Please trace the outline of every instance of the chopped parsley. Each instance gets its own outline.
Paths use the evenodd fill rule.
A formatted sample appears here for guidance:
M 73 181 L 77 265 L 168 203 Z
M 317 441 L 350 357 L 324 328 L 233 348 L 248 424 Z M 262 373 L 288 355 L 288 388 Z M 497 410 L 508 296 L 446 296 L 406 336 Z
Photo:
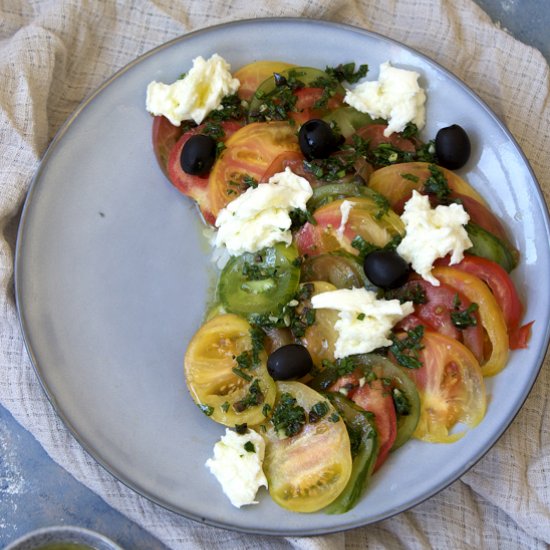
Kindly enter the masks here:
M 206 119 L 207 123 L 212 122 L 219 122 L 231 120 L 245 119 L 247 112 L 247 107 L 238 96 L 237 94 L 233 94 L 224 97 L 219 108 L 211 111 Z
M 306 413 L 304 408 L 297 404 L 297 400 L 289 392 L 283 392 L 280 396 L 278 403 L 274 409 L 271 421 L 276 432 L 280 435 L 291 437 L 300 433 L 306 423 Z
M 407 332 L 407 336 L 403 338 L 399 338 L 394 335 L 392 338 L 393 344 L 389 347 L 389 351 L 392 353 L 399 364 L 404 367 L 412 369 L 417 369 L 423 366 L 419 359 L 418 352 L 424 347 L 421 342 L 424 334 L 424 327 L 420 325 Z
M 392 397 L 396 412 L 398 416 L 406 416 L 410 415 L 411 411 L 411 405 L 406 395 L 402 391 L 397 388 L 393 388 L 391 396 Z
M 240 424 L 236 424 L 235 427 L 236 434 L 243 435 L 248 432 L 248 428 L 247 423 L 244 423 Z
M 259 384 L 259 379 L 255 379 L 250 385 L 247 393 L 245 397 L 238 401 L 233 404 L 233 409 L 237 412 L 242 412 L 248 409 L 248 408 L 262 404 L 264 401 L 264 396 Z
M 351 62 L 350 63 L 340 64 L 335 67 L 326 67 L 325 72 L 339 82 L 343 82 L 345 81 L 351 84 L 357 83 L 360 80 L 367 75 L 369 68 L 367 64 L 361 64 L 356 71 L 355 68 L 355 63 Z
M 211 416 L 212 415 L 214 411 L 213 407 L 210 406 L 206 404 L 199 403 L 198 406 L 201 411 L 207 416 Z
M 392 290 L 386 291 L 385 296 L 386 299 L 398 299 L 400 303 L 411 302 L 416 305 L 427 303 L 427 299 L 426 292 L 423 286 L 417 283 L 418 284 L 413 284 Z
M 451 193 L 447 180 L 441 169 L 437 166 L 431 163 L 428 167 L 431 175 L 426 180 L 424 184 L 424 192 L 431 195 L 435 195 L 439 202 L 446 203 Z
M 467 308 L 462 310 L 460 309 L 461 303 L 459 296 L 456 293 L 454 300 L 454 311 L 450 312 L 451 321 L 456 328 L 463 330 L 469 327 L 477 326 L 477 318 L 475 314 L 479 307 L 477 303 L 471 303 Z
M 325 401 L 320 401 L 314 405 L 311 409 L 308 414 L 308 419 L 309 423 L 317 423 L 328 413 L 330 409 L 328 403 Z
M 252 441 L 247 441 L 244 445 L 245 452 L 246 451 L 250 453 L 255 453 L 256 451 L 255 447 Z

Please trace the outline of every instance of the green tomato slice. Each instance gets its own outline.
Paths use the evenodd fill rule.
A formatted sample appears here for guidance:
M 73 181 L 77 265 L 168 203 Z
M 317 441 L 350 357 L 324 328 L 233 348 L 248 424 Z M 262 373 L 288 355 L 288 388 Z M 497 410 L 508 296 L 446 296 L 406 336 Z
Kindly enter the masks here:
M 509 273 L 517 266 L 517 261 L 509 247 L 500 239 L 485 229 L 474 223 L 470 222 L 465 226 L 469 237 L 474 245 L 466 251 L 473 255 L 482 257 L 497 263 Z
M 300 269 L 297 262 L 298 254 L 296 247 L 292 245 L 288 247 L 281 243 L 254 253 L 247 253 L 231 258 L 222 271 L 219 282 L 218 290 L 220 302 L 226 311 L 247 317 L 254 315 L 277 315 L 286 304 L 292 299 L 298 288 L 300 276 Z

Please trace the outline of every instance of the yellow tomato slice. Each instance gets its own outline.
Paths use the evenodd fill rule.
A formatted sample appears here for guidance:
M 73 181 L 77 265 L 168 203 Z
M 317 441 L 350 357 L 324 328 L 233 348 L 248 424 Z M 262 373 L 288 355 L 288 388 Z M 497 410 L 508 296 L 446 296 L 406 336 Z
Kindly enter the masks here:
M 265 405 L 273 406 L 276 395 L 275 383 L 268 373 L 266 363 L 266 354 L 262 351 L 259 355 L 259 363 L 249 368 L 241 368 L 235 358 L 252 349 L 250 326 L 246 320 L 234 314 L 224 314 L 213 317 L 200 328 L 191 340 L 186 353 L 184 363 L 187 386 L 194 401 L 211 419 L 227 426 L 246 423 L 250 426 L 258 425 L 266 419 L 263 410 Z
M 385 196 L 389 201 L 392 208 L 402 206 L 405 201 L 409 199 L 414 189 L 420 191 L 424 186 L 426 180 L 431 174 L 429 168 L 430 164 L 425 162 L 411 162 L 392 165 L 378 169 L 371 176 L 368 183 L 369 187 Z M 486 207 L 487 203 L 473 187 L 453 172 L 438 166 L 445 178 L 452 192 L 472 198 Z
M 264 464 L 264 471 L 268 481 L 270 495 L 277 504 L 286 509 L 296 512 L 314 512 L 323 508 L 335 500 L 345 487 L 351 475 L 352 461 L 349 437 L 343 420 L 335 415 L 335 410 L 327 399 L 309 387 L 299 382 L 277 382 L 278 396 L 275 408 L 289 395 L 296 399 L 296 405 L 303 408 L 307 417 L 310 410 L 317 404 L 323 402 L 327 404 L 328 412 L 315 423 L 306 422 L 299 433 L 290 437 L 280 437 L 270 420 L 265 425 L 266 450 Z
M 245 65 L 235 72 L 233 76 L 239 80 L 240 84 L 238 95 L 241 99 L 249 101 L 260 84 L 275 73 L 279 73 L 294 66 L 295 65 L 280 61 L 261 60 Z
M 479 364 L 471 352 L 462 344 L 454 339 L 435 332 L 425 331 L 422 343 L 424 347 L 418 354 L 423 366 L 419 369 L 409 369 L 407 372 L 416 383 L 419 391 L 421 407 L 419 421 L 413 436 L 424 441 L 440 443 L 451 443 L 461 438 L 465 432 L 451 433 L 452 429 L 459 423 L 473 428 L 483 419 L 486 409 L 486 400 L 484 380 Z
M 299 147 L 295 127 L 290 126 L 287 122 L 250 123 L 233 134 L 225 143 L 226 147 L 214 165 L 209 177 L 208 190 L 210 209 L 214 217 L 218 216 L 219 211 L 246 189 L 245 177 L 252 177 L 259 183 L 267 168 L 280 153 L 287 151 L 299 151 Z
M 501 371 L 506 365 L 509 354 L 509 342 L 506 324 L 501 308 L 487 285 L 475 275 L 450 267 L 437 267 L 432 270 L 432 274 L 440 281 L 449 285 L 456 289 L 466 296 L 470 302 L 477 303 L 480 319 L 490 342 L 491 348 L 488 358 L 483 363 L 481 368 L 484 376 L 491 376 Z

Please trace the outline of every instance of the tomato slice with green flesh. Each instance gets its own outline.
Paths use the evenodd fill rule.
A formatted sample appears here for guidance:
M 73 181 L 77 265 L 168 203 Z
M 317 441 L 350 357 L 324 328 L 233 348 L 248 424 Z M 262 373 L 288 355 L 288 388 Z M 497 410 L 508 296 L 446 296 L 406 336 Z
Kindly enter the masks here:
M 322 118 L 327 122 L 335 126 L 344 138 L 348 138 L 355 133 L 358 129 L 370 124 L 374 124 L 374 121 L 370 115 L 361 112 L 350 106 L 343 106 L 332 110 Z
M 276 315 L 280 313 L 282 309 L 294 296 L 298 289 L 300 278 L 300 268 L 297 264 L 298 252 L 294 245 L 287 246 L 280 242 L 273 247 L 267 248 L 255 253 L 247 253 L 233 257 L 227 262 L 220 275 L 218 287 L 219 298 L 226 311 L 247 317 L 251 316 Z
M 397 437 L 397 417 L 391 392 L 387 389 L 382 379 L 377 377 L 368 381 L 364 378 L 362 369 L 358 368 L 351 373 L 340 377 L 328 390 L 332 392 L 346 392 L 345 395 L 361 408 L 374 414 L 374 423 L 378 437 L 379 449 L 374 469 L 376 471 L 385 461 Z
M 315 103 L 323 97 L 324 88 L 318 87 L 317 80 L 327 78 L 327 74 L 320 69 L 309 67 L 293 67 L 278 73 L 290 82 L 297 80 L 304 85 L 295 89 L 291 92 L 296 96 L 296 102 L 293 110 L 285 114 L 299 125 L 311 118 L 321 118 L 331 110 L 341 106 L 346 91 L 340 84 L 336 87 L 326 106 L 321 108 L 316 108 Z M 277 86 L 274 76 L 270 75 L 258 88 L 250 102 L 249 116 L 251 120 L 265 112 L 266 103 L 272 101 L 278 102 L 274 95 L 282 88 Z M 277 117 L 284 117 L 285 113 L 278 113 Z
M 353 198 L 336 200 L 317 209 L 313 215 L 316 221 L 316 225 L 308 222 L 296 233 L 295 240 L 301 255 L 313 256 L 338 250 L 344 250 L 357 256 L 358 252 L 351 244 L 357 235 L 369 243 L 382 248 L 394 238 L 404 234 L 404 225 L 400 218 L 391 210 L 386 211 L 373 199 L 369 197 L 355 197 Z M 342 204 L 346 200 L 352 204 L 346 222 L 342 225 Z
M 184 132 L 186 131 L 186 126 L 182 125 L 178 127 L 171 124 L 169 120 L 163 116 L 156 116 L 153 118 L 152 133 L 152 140 L 155 156 L 160 167 L 164 174 L 168 177 L 168 161 L 171 151 Z
M 422 341 L 424 347 L 418 352 L 422 367 L 418 369 L 408 369 L 407 373 L 416 383 L 420 397 L 420 418 L 414 436 L 424 441 L 439 443 L 451 443 L 461 438 L 465 432 L 451 433 L 456 424 L 463 424 L 471 428 L 477 426 L 484 417 L 486 409 L 486 400 L 484 379 L 478 362 L 469 350 L 461 343 L 453 339 L 435 332 L 425 331 Z
M 216 215 L 212 212 L 209 194 L 209 176 L 199 176 L 188 174 L 182 169 L 180 159 L 183 148 L 185 144 L 191 136 L 205 132 L 206 124 L 203 124 L 185 132 L 173 147 L 172 147 L 168 161 L 168 171 L 169 179 L 176 188 L 185 195 L 190 197 L 196 201 L 206 222 L 212 224 L 215 222 Z M 224 142 L 228 141 L 235 132 L 243 126 L 239 122 L 220 122 L 225 135 L 220 141 Z
M 338 251 L 307 258 L 302 262 L 301 271 L 301 282 L 320 281 L 325 281 L 330 283 L 337 288 L 355 288 L 368 287 L 374 291 L 376 287 L 369 282 L 364 273 L 363 267 L 358 260 L 357 257 L 345 252 Z
M 369 417 L 369 414 L 350 400 L 337 393 L 328 393 L 327 397 L 338 413 L 343 419 L 350 436 L 351 450 L 353 459 L 351 477 L 341 494 L 323 512 L 330 514 L 342 514 L 353 508 L 367 487 L 375 465 L 378 453 L 378 437 Z
M 490 342 L 491 348 L 488 356 L 482 365 L 483 376 L 491 376 L 501 371 L 506 365 L 509 353 L 509 343 L 507 329 L 503 313 L 488 286 L 479 277 L 452 267 L 435 267 L 432 271 L 433 276 L 441 282 L 449 285 L 461 293 L 472 302 L 477 303 L 480 320 Z
M 466 316 L 471 318 L 474 324 L 463 328 L 458 328 L 453 321 L 452 313 L 460 313 L 468 310 L 472 303 L 462 292 L 444 283 L 437 286 L 419 278 L 414 277 L 404 285 L 395 291 L 395 295 L 405 299 L 410 296 L 422 294 L 426 299 L 422 303 L 414 303 L 414 313 L 402 320 L 396 327 L 406 330 L 410 330 L 420 324 L 440 333 L 459 341 L 466 345 L 481 364 L 484 360 L 484 331 L 477 311 L 472 311 Z
M 518 256 L 516 249 L 511 249 L 501 240 L 494 235 L 474 223 L 471 222 L 466 225 L 466 230 L 473 246 L 468 249 L 468 253 L 493 261 L 503 267 L 506 271 L 510 272 L 517 266 Z
M 265 421 L 263 410 L 265 405 L 273 406 L 276 396 L 276 384 L 268 373 L 266 363 L 267 357 L 264 351 L 259 352 L 259 363 L 248 368 L 240 367 L 236 358 L 245 352 L 252 351 L 251 326 L 244 318 L 231 314 L 223 314 L 215 317 L 201 326 L 191 340 L 185 355 L 184 368 L 188 389 L 194 401 L 209 418 L 228 427 L 245 423 L 252 427 Z
M 277 382 L 278 398 L 273 411 L 289 395 L 296 400 L 296 405 L 303 409 L 305 418 L 309 418 L 309 411 L 319 403 L 327 403 L 328 412 L 316 422 L 306 422 L 300 432 L 296 435 L 281 438 L 270 420 L 265 423 L 265 433 L 260 430 L 266 441 L 264 469 L 272 499 L 280 506 L 291 511 L 309 513 L 320 510 L 334 501 L 347 485 L 352 469 L 352 461 L 349 436 L 343 420 L 334 416 L 335 411 L 326 398 L 307 386 L 299 382 Z
M 233 74 L 234 78 L 239 79 L 240 85 L 237 94 L 243 100 L 250 101 L 260 84 L 273 75 L 273 73 L 279 73 L 293 67 L 295 65 L 280 61 L 261 60 L 253 62 L 242 67 Z
M 397 211 L 411 196 L 413 190 L 422 191 L 426 181 L 431 175 L 429 168 L 430 164 L 425 162 L 411 162 L 386 166 L 375 171 L 369 180 L 369 186 L 383 195 L 388 199 L 392 208 Z M 438 166 L 446 180 L 452 193 L 472 198 L 481 204 L 487 206 L 485 201 L 474 188 L 452 171 Z
M 530 337 L 532 322 L 520 326 L 524 309 L 513 281 L 507 272 L 498 264 L 487 259 L 475 256 L 465 255 L 464 259 L 451 267 L 473 274 L 487 284 L 491 290 L 503 314 L 508 332 L 510 349 L 517 349 L 526 348 Z M 444 261 L 448 262 L 448 258 Z
M 299 147 L 295 129 L 286 122 L 271 122 L 269 123 L 254 123 L 246 125 L 231 135 L 225 143 L 226 147 L 214 165 L 208 179 L 207 195 L 211 211 L 215 219 L 221 209 L 246 190 L 245 177 L 252 177 L 259 183 L 267 168 L 280 153 L 287 151 L 299 151 Z

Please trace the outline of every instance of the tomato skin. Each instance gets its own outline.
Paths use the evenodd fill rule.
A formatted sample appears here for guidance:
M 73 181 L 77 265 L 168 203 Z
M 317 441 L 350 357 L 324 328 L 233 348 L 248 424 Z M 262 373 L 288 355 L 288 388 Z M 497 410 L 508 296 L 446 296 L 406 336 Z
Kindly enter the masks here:
M 248 124 L 232 134 L 225 143 L 226 147 L 214 165 L 209 177 L 207 195 L 211 213 L 216 218 L 220 210 L 244 191 L 246 187 L 240 185 L 244 176 L 249 176 L 260 182 L 267 168 L 279 154 L 288 151 L 300 151 L 295 130 L 286 122 L 265 122 Z
M 478 304 L 478 310 L 481 322 L 485 330 L 491 345 L 490 355 L 482 365 L 483 376 L 489 376 L 494 375 L 504 368 L 508 358 L 509 342 L 506 324 L 502 311 L 492 293 L 484 282 L 476 276 L 452 267 L 435 267 L 432 271 L 433 276 L 440 281 L 449 285 L 465 295 L 470 301 Z
M 261 60 L 246 65 L 237 70 L 233 76 L 239 80 L 240 84 L 237 94 L 242 99 L 246 101 L 250 101 L 260 84 L 273 75 L 273 73 L 278 73 L 293 67 L 293 65 L 282 61 L 277 61 Z
M 453 265 L 454 268 L 473 274 L 482 280 L 489 286 L 501 309 L 507 326 L 510 349 L 519 349 L 527 347 L 530 336 L 532 322 L 520 326 L 524 308 L 513 282 L 506 270 L 496 263 L 480 257 L 465 255 L 464 259 L 458 264 Z
M 215 221 L 215 216 L 211 209 L 208 187 L 209 185 L 209 176 L 197 176 L 189 174 L 183 171 L 180 161 L 181 153 L 184 146 L 187 141 L 191 136 L 201 133 L 206 125 L 201 125 L 185 132 L 172 148 L 168 160 L 168 166 L 167 166 L 169 178 L 172 183 L 180 192 L 196 201 L 206 222 L 212 225 Z M 227 141 L 234 132 L 241 128 L 241 123 L 231 121 L 220 123 L 226 135 L 221 141 Z
M 332 503 L 344 489 L 351 475 L 352 461 L 348 432 L 341 417 L 335 422 L 330 416 L 335 412 L 331 404 L 329 412 L 316 423 L 306 423 L 299 434 L 281 439 L 275 431 L 271 422 L 265 422 L 265 433 L 261 432 L 267 442 L 264 463 L 264 471 L 268 481 L 270 495 L 277 504 L 286 509 L 296 512 L 309 513 L 317 511 Z M 292 395 L 307 413 L 316 403 L 329 401 L 314 390 L 299 382 L 280 382 L 276 382 L 279 399 L 285 393 Z
M 451 443 L 461 438 L 465 432 L 451 434 L 450 432 L 457 423 L 462 423 L 472 428 L 479 424 L 485 415 L 486 405 L 485 384 L 479 363 L 466 347 L 452 338 L 430 331 L 425 331 L 422 341 L 424 347 L 419 353 L 419 358 L 423 366 L 418 369 L 408 369 L 407 372 L 417 385 L 420 396 L 421 406 L 420 419 L 414 435 L 421 440 L 439 443 Z
M 152 140 L 154 152 L 158 163 L 164 174 L 168 177 L 168 162 L 170 155 L 172 149 L 185 131 L 185 126 L 173 126 L 168 119 L 163 116 L 155 116 L 153 120 L 152 131 Z

